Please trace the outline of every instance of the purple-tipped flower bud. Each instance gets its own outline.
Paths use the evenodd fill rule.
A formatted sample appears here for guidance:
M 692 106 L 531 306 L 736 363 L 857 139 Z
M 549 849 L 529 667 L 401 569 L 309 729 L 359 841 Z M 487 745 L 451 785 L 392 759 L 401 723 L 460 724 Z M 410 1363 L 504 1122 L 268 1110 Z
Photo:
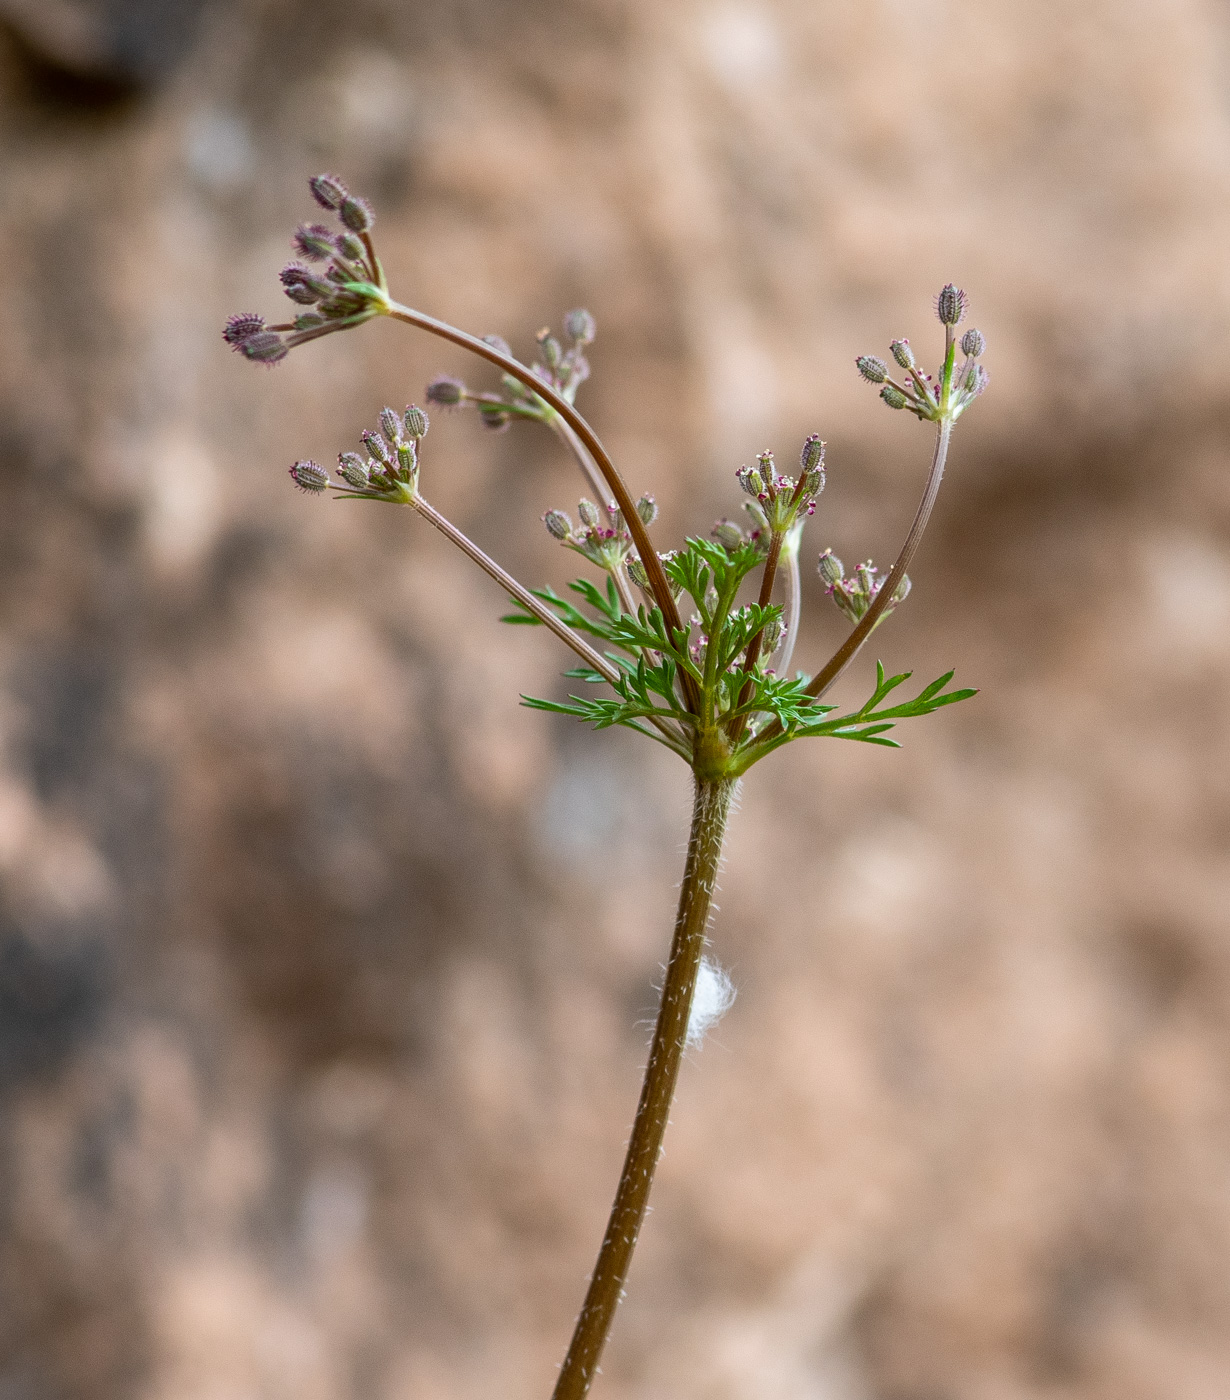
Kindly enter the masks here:
M 548 510 L 542 518 L 550 534 L 558 541 L 567 542 L 572 536 L 573 530 L 571 521 L 567 514 L 559 510 Z
M 246 358 L 255 362 L 271 366 L 281 361 L 289 353 L 288 348 L 277 333 L 265 330 L 250 336 L 237 347 Z
M 256 313 L 238 313 L 228 318 L 223 333 L 224 340 L 235 350 L 239 350 L 246 340 L 264 330 L 265 324 L 264 318 Z
M 580 345 L 590 344 L 594 340 L 596 332 L 596 323 L 591 313 L 583 308 L 577 308 L 568 312 L 564 319 L 564 330 L 571 340 Z
M 742 488 L 749 496 L 758 497 L 765 493 L 765 482 L 760 472 L 756 467 L 744 466 L 736 471 L 736 477 Z
M 339 215 L 342 222 L 352 233 L 361 234 L 369 231 L 374 222 L 374 214 L 366 201 L 356 196 L 347 196 L 342 202 L 339 208 Z
M 288 470 L 297 487 L 306 492 L 321 492 L 328 488 L 332 483 L 326 470 L 314 461 L 306 460 L 297 462 Z
M 578 505 L 578 512 L 582 523 L 587 527 L 592 529 L 598 526 L 599 520 L 599 508 L 587 498 L 582 498 Z
M 715 523 L 711 531 L 712 537 L 726 549 L 733 552 L 745 543 L 746 538 L 740 527 L 736 523 L 724 518 Z
M 418 464 L 417 457 L 417 443 L 413 441 L 404 441 L 397 444 L 396 449 L 397 466 L 403 479 L 409 482 L 416 473 Z
M 653 495 L 645 494 L 636 503 L 636 511 L 643 524 L 647 526 L 652 525 L 658 516 L 658 508 Z
M 887 377 L 887 365 L 877 357 L 869 355 L 863 355 L 856 358 L 856 367 L 863 378 L 873 383 L 884 383 Z
M 386 406 L 379 415 L 379 424 L 380 430 L 388 444 L 392 448 L 396 448 L 401 440 L 402 432 L 402 421 L 399 415 L 392 409 Z
M 830 591 L 843 582 L 844 568 L 841 560 L 835 556 L 831 548 L 826 550 L 819 556 L 818 571 L 823 582 Z
M 891 408 L 897 410 L 904 409 L 907 405 L 908 401 L 905 395 L 893 385 L 885 384 L 882 388 L 880 394 L 881 399 Z
M 985 337 L 977 328 L 971 328 L 965 332 L 961 340 L 961 348 L 963 353 L 972 358 L 977 358 L 983 353 L 986 347 Z
M 800 455 L 800 466 L 805 473 L 814 471 L 823 465 L 825 456 L 825 442 L 820 439 L 818 435 L 814 434 L 806 439 Z
M 309 268 L 300 262 L 291 262 L 282 268 L 279 277 L 287 296 L 299 304 L 306 305 L 317 303 L 323 298 L 331 295 L 332 291 L 328 284 L 315 276 Z
M 427 414 L 422 408 L 412 404 L 406 407 L 403 418 L 403 424 L 406 435 L 411 439 L 418 440 L 425 436 L 429 427 L 429 419 Z
M 425 394 L 427 401 L 447 406 L 454 406 L 461 403 L 467 391 L 466 386 L 462 381 L 448 376 L 439 376 L 431 381 L 426 387 Z
M 909 370 L 915 366 L 915 358 L 908 340 L 903 338 L 890 343 L 890 350 L 896 363 L 903 368 Z
M 361 433 L 361 438 L 368 452 L 373 459 L 383 465 L 389 465 L 392 460 L 388 448 L 380 434 L 368 428 Z
M 348 192 L 344 184 L 337 176 L 325 173 L 309 178 L 309 188 L 315 200 L 321 207 L 335 212 L 347 197 Z
M 327 226 L 319 224 L 304 224 L 297 229 L 291 241 L 299 255 L 313 261 L 322 261 L 333 256 L 336 250 L 335 237 L 333 233 Z
M 347 484 L 358 490 L 366 490 L 370 484 L 368 470 L 359 454 L 352 452 L 339 453 L 338 462 L 339 473 Z
M 943 288 L 937 297 L 936 308 L 938 318 L 945 326 L 956 326 L 965 315 L 967 304 L 965 293 L 950 283 Z

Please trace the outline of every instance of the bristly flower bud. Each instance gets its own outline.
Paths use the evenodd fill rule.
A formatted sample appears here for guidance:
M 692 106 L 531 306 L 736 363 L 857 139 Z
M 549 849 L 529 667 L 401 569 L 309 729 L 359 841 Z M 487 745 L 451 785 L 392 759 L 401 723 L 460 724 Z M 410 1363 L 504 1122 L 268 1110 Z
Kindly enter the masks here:
M 293 245 L 299 255 L 313 261 L 322 261 L 333 256 L 336 249 L 335 236 L 327 226 L 319 224 L 306 224 L 299 227 L 293 237 Z
M 312 460 L 297 461 L 288 471 L 297 486 L 305 492 L 321 492 L 328 488 L 332 483 L 326 470 Z
M 321 207 L 331 211 L 336 211 L 347 197 L 348 192 L 344 184 L 337 176 L 325 173 L 309 178 L 309 188 L 315 200 Z
M 559 341 L 553 336 L 547 327 L 537 333 L 536 338 L 542 352 L 547 368 L 553 372 L 559 369 L 563 352 Z
M 809 473 L 823 466 L 825 455 L 825 442 L 821 440 L 817 434 L 813 434 L 806 439 L 800 455 L 800 465 L 804 473 Z
M 327 323 L 324 317 L 315 312 L 305 312 L 297 315 L 293 323 L 295 331 L 304 331 L 316 329 Z
M 908 370 L 915 366 L 915 358 L 908 339 L 894 340 L 890 345 L 890 350 L 896 363 L 904 369 Z
M 407 406 L 404 413 L 403 422 L 405 432 L 408 437 L 415 440 L 423 438 L 429 430 L 429 418 L 426 412 L 416 405 L 411 404 Z
M 746 538 L 741 528 L 736 523 L 724 518 L 715 523 L 710 533 L 714 539 L 726 549 L 732 552 L 736 550 L 746 542 Z
M 877 357 L 869 355 L 864 355 L 856 358 L 856 367 L 863 378 L 872 383 L 884 383 L 887 378 L 887 365 Z
M 639 498 L 636 504 L 636 512 L 644 525 L 649 526 L 654 523 L 658 515 L 658 508 L 653 495 L 646 494 Z
M 365 255 L 365 250 L 361 241 L 353 234 L 346 232 L 338 237 L 336 241 L 336 248 L 341 257 L 352 263 L 362 263 Z
M 265 326 L 265 319 L 257 313 L 239 313 L 229 317 L 223 331 L 223 339 L 236 351 L 240 350 L 245 341 L 264 330 Z
M 390 448 L 396 448 L 400 443 L 402 436 L 402 421 L 399 415 L 391 408 L 387 406 L 381 410 L 379 417 L 379 428 Z
M 819 556 L 818 567 L 818 572 L 827 589 L 831 591 L 842 582 L 844 575 L 844 567 L 841 560 L 835 556 L 831 548 L 826 550 Z
M 339 473 L 347 484 L 358 490 L 367 490 L 370 484 L 368 470 L 359 454 L 352 452 L 339 453 L 338 462 Z
M 894 386 L 886 383 L 881 390 L 880 397 L 890 408 L 897 410 L 906 408 L 908 401 L 903 393 Z
M 271 366 L 281 361 L 289 353 L 288 348 L 276 332 L 263 330 L 248 337 L 237 347 L 246 358 L 255 362 Z
M 765 494 L 765 482 L 758 468 L 753 466 L 743 466 L 736 471 L 736 477 L 746 494 L 758 498 Z
M 548 510 L 542 518 L 550 534 L 558 541 L 565 542 L 572 538 L 573 530 L 571 521 L 567 514 L 559 510 Z
M 448 406 L 454 406 L 461 403 L 467 392 L 466 385 L 458 379 L 448 376 L 439 376 L 428 384 L 425 391 L 426 401 Z
M 577 308 L 568 312 L 564 319 L 564 329 L 569 338 L 579 345 L 587 345 L 593 342 L 596 332 L 596 323 L 591 313 L 583 308 Z
M 386 466 L 391 463 L 390 453 L 379 433 L 368 429 L 361 432 L 361 438 L 367 450 L 373 459 L 381 464 Z
M 950 283 L 943 288 L 937 297 L 936 308 L 938 319 L 946 326 L 956 326 L 966 313 L 967 299 L 963 291 Z
M 587 498 L 582 498 L 578 505 L 578 512 L 582 523 L 587 527 L 592 529 L 598 526 L 600 517 L 598 507 Z
M 985 337 L 977 328 L 971 328 L 965 332 L 961 340 L 961 349 L 963 353 L 971 358 L 977 358 L 983 353 L 986 347 Z
M 316 277 L 309 268 L 300 262 L 292 262 L 283 267 L 279 275 L 286 295 L 300 305 L 312 305 L 331 295 L 333 290 L 328 283 Z
M 496 432 L 503 431 L 508 427 L 511 420 L 510 415 L 500 406 L 483 403 L 479 405 L 479 418 L 485 428 Z
M 369 231 L 374 222 L 374 214 L 367 202 L 356 196 L 347 196 L 342 202 L 339 209 L 339 216 L 343 224 L 353 233 L 361 234 Z

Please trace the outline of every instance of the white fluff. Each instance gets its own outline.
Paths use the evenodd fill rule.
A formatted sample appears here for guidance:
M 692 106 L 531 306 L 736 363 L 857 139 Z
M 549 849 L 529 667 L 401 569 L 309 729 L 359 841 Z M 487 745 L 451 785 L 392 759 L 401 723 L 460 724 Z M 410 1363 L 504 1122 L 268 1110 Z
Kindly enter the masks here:
M 685 1043 L 688 1048 L 699 1047 L 710 1029 L 720 1021 L 736 1000 L 736 990 L 727 972 L 707 956 L 703 956 L 699 966 L 696 985 L 690 1011 Z

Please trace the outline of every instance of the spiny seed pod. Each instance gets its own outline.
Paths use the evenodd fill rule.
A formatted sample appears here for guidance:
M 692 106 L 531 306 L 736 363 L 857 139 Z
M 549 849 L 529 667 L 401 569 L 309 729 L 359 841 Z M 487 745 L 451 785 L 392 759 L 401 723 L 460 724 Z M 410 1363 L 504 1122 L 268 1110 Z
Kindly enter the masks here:
M 288 348 L 277 333 L 265 330 L 250 336 L 238 347 L 243 355 L 250 360 L 271 366 L 281 361 L 289 353 Z
M 439 376 L 431 381 L 426 387 L 425 394 L 427 401 L 447 406 L 453 406 L 461 403 L 467 392 L 466 385 L 460 380 L 447 376 Z
M 321 207 L 331 211 L 336 211 L 347 197 L 348 192 L 344 184 L 337 176 L 325 173 L 309 178 L 309 188 L 315 200 Z
M 296 315 L 293 325 L 296 331 L 304 331 L 316 329 L 325 324 L 325 318 L 315 312 L 307 312 Z
M 238 313 L 228 318 L 222 334 L 225 341 L 234 349 L 239 350 L 243 343 L 252 336 L 264 330 L 265 326 L 264 318 L 256 313 Z
M 765 484 L 760 472 L 756 467 L 744 466 L 736 471 L 736 476 L 742 488 L 749 496 L 759 497 L 765 493 Z
M 346 232 L 339 236 L 336 241 L 336 247 L 339 254 L 344 258 L 353 263 L 361 263 L 364 257 L 365 250 L 361 241 L 353 234 Z
M 863 378 L 872 383 L 884 383 L 887 378 L 887 365 L 877 357 L 869 355 L 863 355 L 856 358 L 856 367 Z
M 825 454 L 825 443 L 814 433 L 805 440 L 800 456 L 800 466 L 805 473 L 813 471 L 823 465 Z
M 893 385 L 885 384 L 881 390 L 880 397 L 890 408 L 897 410 L 904 409 L 908 402 L 905 395 Z
M 629 577 L 634 585 L 641 589 L 648 590 L 650 585 L 648 574 L 639 557 L 634 554 L 628 557 L 626 561 L 626 567 Z
M 417 445 L 415 441 L 403 442 L 397 444 L 396 451 L 397 466 L 403 479 L 409 481 L 413 478 L 418 466 L 417 455 Z
M 867 560 L 856 567 L 855 574 L 858 590 L 869 596 L 873 595 L 877 590 L 877 572 L 871 560 Z
M 938 319 L 946 326 L 956 326 L 960 321 L 966 312 L 966 297 L 964 292 L 951 283 L 943 288 L 937 297 L 936 308 Z
M 373 459 L 383 465 L 389 465 L 391 461 L 389 451 L 379 433 L 369 429 L 360 434 L 365 447 Z
M 572 538 L 573 529 L 571 521 L 567 514 L 559 510 L 548 510 L 542 518 L 550 534 L 558 541 L 565 542 Z
M 505 430 L 510 422 L 510 415 L 502 408 L 496 405 L 480 404 L 479 409 L 480 419 L 484 427 L 496 432 Z
M 300 262 L 291 262 L 284 266 L 279 273 L 280 280 L 287 295 L 301 304 L 311 304 L 332 293 L 332 288 L 315 276 L 309 267 Z
M 844 567 L 841 560 L 835 556 L 830 548 L 825 550 L 819 557 L 818 570 L 820 577 L 830 591 L 842 583 L 844 575 Z
M 387 406 L 381 410 L 379 417 L 379 424 L 380 430 L 389 446 L 395 449 L 401 440 L 402 432 L 402 422 L 400 416 L 391 408 Z
M 578 505 L 578 512 L 582 523 L 589 528 L 596 528 L 599 522 L 599 508 L 587 498 L 582 498 Z
M 645 494 L 636 503 L 636 512 L 643 524 L 647 526 L 652 525 L 658 516 L 658 508 L 653 495 Z
M 724 518 L 715 523 L 711 531 L 712 537 L 727 550 L 734 551 L 745 543 L 745 537 L 743 532 L 737 524 Z
M 577 308 L 568 312 L 564 319 L 564 330 L 571 340 L 580 345 L 590 344 L 594 340 L 596 332 L 596 323 L 591 313 L 583 308 Z
M 331 257 L 336 250 L 335 237 L 333 233 L 327 226 L 319 224 L 307 224 L 299 226 L 293 237 L 293 246 L 300 255 L 312 261 L 322 261 Z
M 562 348 L 558 340 L 553 336 L 547 327 L 538 332 L 536 339 L 541 349 L 547 368 L 553 371 L 558 370 L 562 357 Z
M 417 405 L 411 404 L 406 407 L 403 418 L 404 429 L 407 436 L 412 439 L 417 440 L 425 436 L 429 427 L 429 419 L 427 413 Z
M 367 202 L 356 196 L 347 196 L 342 202 L 339 208 L 339 215 L 342 222 L 352 233 L 361 234 L 369 231 L 374 222 L 374 214 Z
M 306 492 L 322 492 L 332 484 L 326 470 L 314 461 L 306 460 L 297 462 L 288 470 L 297 487 Z
M 808 511 L 811 512 L 811 505 L 823 490 L 825 485 L 825 474 L 822 466 L 817 466 L 811 470 L 803 472 L 801 480 L 800 503 L 808 503 Z
M 361 458 L 357 453 L 349 452 L 339 453 L 338 462 L 339 473 L 347 484 L 356 489 L 361 490 L 367 489 L 370 483 L 368 471 Z
M 961 340 L 961 349 L 964 354 L 972 358 L 977 358 L 985 351 L 986 343 L 983 335 L 977 328 L 971 328 L 965 332 Z
M 890 345 L 890 350 L 896 363 L 903 368 L 907 370 L 915 366 L 915 358 L 907 338 L 893 341 Z

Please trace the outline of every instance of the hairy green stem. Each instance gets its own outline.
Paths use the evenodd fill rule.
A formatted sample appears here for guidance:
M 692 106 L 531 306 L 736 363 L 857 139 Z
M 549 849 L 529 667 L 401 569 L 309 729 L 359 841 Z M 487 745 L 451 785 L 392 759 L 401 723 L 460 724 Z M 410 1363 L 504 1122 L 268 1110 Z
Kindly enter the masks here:
M 619 1302 L 643 1219 L 663 1141 L 687 1035 L 688 1024 L 719 865 L 724 834 L 736 780 L 706 780 L 697 777 L 692 825 L 671 951 L 657 1021 L 634 1125 L 607 1229 L 565 1361 L 553 1394 L 554 1400 L 579 1400 L 588 1393 Z

